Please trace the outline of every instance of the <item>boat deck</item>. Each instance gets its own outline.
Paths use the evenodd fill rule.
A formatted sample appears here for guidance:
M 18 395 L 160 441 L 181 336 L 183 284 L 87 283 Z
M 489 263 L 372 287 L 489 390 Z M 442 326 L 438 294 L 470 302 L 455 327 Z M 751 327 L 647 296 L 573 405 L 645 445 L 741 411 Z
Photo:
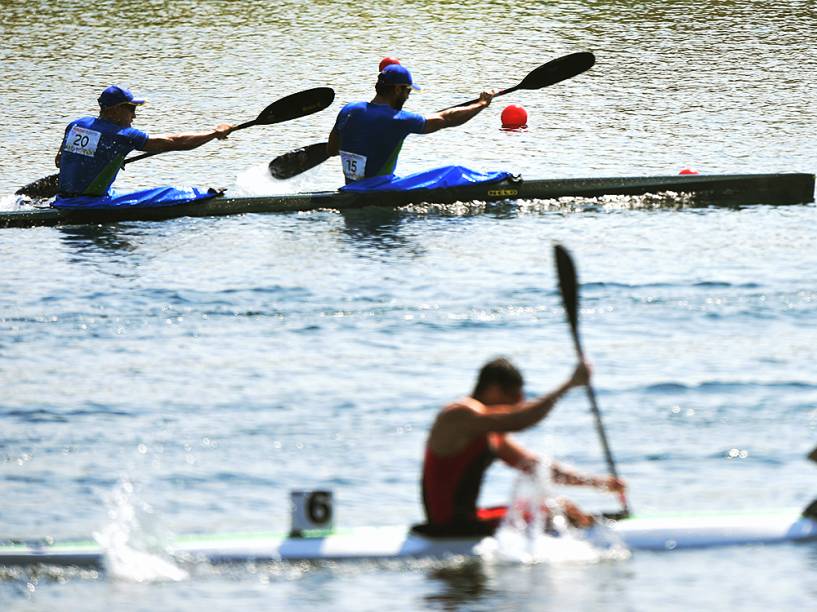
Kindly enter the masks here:
M 587 178 L 535 180 L 508 180 L 497 183 L 468 185 L 464 187 L 359 193 L 332 191 L 252 197 L 219 196 L 212 199 L 189 204 L 151 208 L 60 210 L 46 207 L 0 212 L 0 228 L 109 223 L 121 221 L 165 220 L 173 218 L 233 215 L 249 213 L 274 213 L 307 211 L 320 209 L 349 210 L 368 206 L 395 207 L 421 203 L 447 204 L 465 201 L 493 202 L 511 200 L 556 199 L 566 197 L 591 198 L 612 195 L 636 196 L 650 194 L 662 194 L 669 199 L 682 199 L 686 203 L 702 206 L 781 205 L 810 203 L 814 201 L 815 175 L 803 173 L 749 174 Z
M 229 563 L 255 561 L 312 561 L 416 558 L 421 557 L 480 556 L 481 545 L 493 538 L 430 538 L 415 534 L 405 526 L 353 527 L 305 537 L 290 537 L 283 533 L 257 532 L 186 535 L 174 539 L 162 552 L 179 561 L 202 560 L 212 563 Z M 602 548 L 619 543 L 631 550 L 652 551 L 668 551 L 709 547 L 808 541 L 817 539 L 817 520 L 803 516 L 799 508 L 701 513 L 677 513 L 635 517 L 595 526 L 583 533 L 585 542 Z M 104 566 L 105 551 L 94 541 L 0 543 L 0 565 L 28 565 L 41 563 L 59 565 Z

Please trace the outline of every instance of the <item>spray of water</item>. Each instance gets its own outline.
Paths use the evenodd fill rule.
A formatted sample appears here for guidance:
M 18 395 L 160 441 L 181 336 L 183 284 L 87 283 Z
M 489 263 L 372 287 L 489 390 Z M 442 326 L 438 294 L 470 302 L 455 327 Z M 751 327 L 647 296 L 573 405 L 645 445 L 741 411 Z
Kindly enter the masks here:
M 479 545 L 479 554 L 485 560 L 502 563 L 528 564 L 545 563 L 555 564 L 566 563 L 596 563 L 604 560 L 629 558 L 629 551 L 601 522 L 588 531 L 573 527 L 565 514 L 561 501 L 551 494 L 551 462 L 543 459 L 534 471 L 520 474 L 514 482 L 507 514 L 493 538 L 487 539 Z
M 10 211 L 19 210 L 24 199 L 17 196 L 11 195 L 4 195 L 0 197 L 0 211 Z
M 127 480 L 121 480 L 112 490 L 103 496 L 108 509 L 109 523 L 93 535 L 104 551 L 106 573 L 113 578 L 135 582 L 181 581 L 188 578 L 187 572 L 175 565 L 165 550 L 163 543 L 169 541 L 169 534 L 160 532 L 155 526 L 155 521 L 151 520 L 153 513 L 151 506 L 140 500 L 133 483 Z

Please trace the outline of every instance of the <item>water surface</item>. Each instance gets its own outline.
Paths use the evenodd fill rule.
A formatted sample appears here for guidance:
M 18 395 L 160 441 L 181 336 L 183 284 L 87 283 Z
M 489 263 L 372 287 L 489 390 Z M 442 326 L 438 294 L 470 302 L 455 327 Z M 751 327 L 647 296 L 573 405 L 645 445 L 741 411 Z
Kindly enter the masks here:
M 289 489 L 327 487 L 335 490 L 339 525 L 396 524 L 419 520 L 418 477 L 425 433 L 438 407 L 471 389 L 476 369 L 495 354 L 507 354 L 524 369 L 530 394 L 547 392 L 568 374 L 574 359 L 554 276 L 550 245 L 558 240 L 574 251 L 582 284 L 581 325 L 611 443 L 636 511 L 804 506 L 813 496 L 815 467 L 803 459 L 817 439 L 817 304 L 814 206 L 685 209 L 617 198 L 581 202 L 290 214 L 122 223 L 110 226 L 2 230 L 0 243 L 0 538 L 89 535 L 111 522 L 104 497 L 123 480 L 135 484 L 134 502 L 155 529 L 179 532 L 287 528 Z M 94 110 L 95 97 L 109 82 L 125 82 L 150 99 L 136 123 L 153 134 L 247 120 L 275 99 L 302 88 L 329 85 L 338 93 L 329 111 L 293 122 L 241 131 L 226 142 L 133 164 L 119 179 L 124 188 L 175 182 L 265 193 L 336 187 L 341 173 L 331 161 L 289 184 L 251 178 L 277 153 L 325 138 L 343 101 L 370 97 L 378 60 L 393 54 L 411 68 L 425 91 L 411 97 L 411 109 L 427 112 L 475 97 L 481 88 L 514 86 L 533 67 L 565 53 L 592 49 L 599 63 L 588 73 L 550 89 L 507 96 L 465 127 L 407 141 L 399 167 L 405 173 L 445 162 L 513 170 L 531 178 L 677 173 L 684 165 L 706 172 L 814 171 L 817 116 L 813 93 L 815 8 L 804 2 L 610 3 L 586 0 L 551 4 L 410 2 L 386 10 L 375 3 L 143 2 L 2 3 L 0 195 L 53 170 L 53 155 L 67 121 Z M 231 608 L 235 606 L 358 609 L 572 609 L 807 608 L 814 600 L 815 547 L 810 545 L 636 554 L 630 560 L 589 565 L 505 566 L 419 562 L 393 565 L 197 567 L 180 583 L 135 584 L 103 575 L 5 572 L 0 591 L 4 610 Z M 605 470 L 585 397 L 575 392 L 541 425 L 519 437 L 531 448 L 588 470 Z M 499 115 L 506 102 L 526 106 L 530 129 L 520 133 L 499 131 Z M 512 483 L 511 471 L 497 466 L 485 486 L 484 503 L 506 502 Z M 589 508 L 611 509 L 614 499 L 570 491 Z

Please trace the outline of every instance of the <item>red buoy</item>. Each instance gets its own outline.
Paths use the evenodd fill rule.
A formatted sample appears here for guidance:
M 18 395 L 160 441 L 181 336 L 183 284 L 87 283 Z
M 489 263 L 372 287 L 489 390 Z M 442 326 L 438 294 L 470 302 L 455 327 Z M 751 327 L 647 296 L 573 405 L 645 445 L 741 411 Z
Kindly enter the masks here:
M 699 173 L 698 171 L 688 167 L 685 167 L 680 170 L 679 175 L 698 175 Z
M 502 111 L 501 115 L 502 129 L 520 129 L 527 126 L 527 120 L 528 116 L 526 111 L 523 107 L 516 105 L 509 105 Z
M 389 65 L 396 64 L 400 65 L 400 61 L 396 58 L 392 57 L 386 57 L 381 60 L 378 70 L 382 72 L 385 67 Z

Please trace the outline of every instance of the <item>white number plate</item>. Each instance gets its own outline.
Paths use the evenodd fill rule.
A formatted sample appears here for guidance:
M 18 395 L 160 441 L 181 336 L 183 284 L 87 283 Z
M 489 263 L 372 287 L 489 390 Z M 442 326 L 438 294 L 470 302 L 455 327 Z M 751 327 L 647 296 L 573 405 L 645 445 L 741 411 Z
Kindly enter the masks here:
M 101 134 L 99 132 L 74 125 L 68 133 L 63 150 L 86 156 L 93 157 L 96 151 Z
M 367 159 L 366 156 L 356 154 L 344 151 L 340 151 L 343 169 L 345 177 L 351 180 L 358 180 L 364 178 Z

